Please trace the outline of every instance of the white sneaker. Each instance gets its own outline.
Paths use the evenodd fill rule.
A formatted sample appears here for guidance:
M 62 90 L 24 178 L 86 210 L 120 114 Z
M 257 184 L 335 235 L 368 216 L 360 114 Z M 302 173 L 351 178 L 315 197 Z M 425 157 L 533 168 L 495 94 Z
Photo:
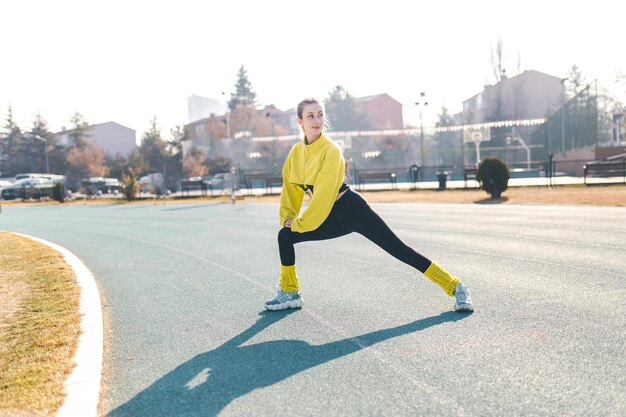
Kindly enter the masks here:
M 468 288 L 460 283 L 456 287 L 454 294 L 456 301 L 454 307 L 454 311 L 467 312 L 471 312 L 475 310 L 472 303 L 471 298 L 470 292 Z
M 302 298 L 301 293 L 297 291 L 290 293 L 282 291 L 283 290 L 279 288 L 276 295 L 271 299 L 265 302 L 265 308 L 269 310 L 282 310 L 290 308 L 299 308 L 303 306 L 303 302 Z

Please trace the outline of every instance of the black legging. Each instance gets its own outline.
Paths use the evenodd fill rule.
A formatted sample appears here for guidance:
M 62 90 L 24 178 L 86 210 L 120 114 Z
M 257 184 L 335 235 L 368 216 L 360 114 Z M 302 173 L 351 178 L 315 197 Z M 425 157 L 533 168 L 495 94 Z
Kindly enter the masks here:
M 301 242 L 323 240 L 335 238 L 354 232 L 361 234 L 376 244 L 390 254 L 401 261 L 417 269 L 423 273 L 430 267 L 431 261 L 415 251 L 400 240 L 359 194 L 348 189 L 342 197 L 335 202 L 328 217 L 316 230 L 302 233 L 293 232 L 290 228 L 282 228 L 278 234 L 278 239 L 281 262 L 283 266 L 290 266 L 295 264 L 295 257 L 294 244 Z

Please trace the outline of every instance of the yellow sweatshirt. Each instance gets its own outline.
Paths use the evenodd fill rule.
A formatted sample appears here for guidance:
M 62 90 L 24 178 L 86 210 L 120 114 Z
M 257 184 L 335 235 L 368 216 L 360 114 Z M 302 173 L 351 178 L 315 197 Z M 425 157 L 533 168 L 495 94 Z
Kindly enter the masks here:
M 295 144 L 290 151 L 283 166 L 283 184 L 279 214 L 281 227 L 290 219 L 294 219 L 291 226 L 292 231 L 301 233 L 316 230 L 328 216 L 336 199 L 340 187 L 344 181 L 345 169 L 345 162 L 340 148 L 323 133 L 313 144 L 308 144 L 304 141 Z M 314 188 L 313 195 L 306 209 L 299 215 L 305 191 L 311 184 Z

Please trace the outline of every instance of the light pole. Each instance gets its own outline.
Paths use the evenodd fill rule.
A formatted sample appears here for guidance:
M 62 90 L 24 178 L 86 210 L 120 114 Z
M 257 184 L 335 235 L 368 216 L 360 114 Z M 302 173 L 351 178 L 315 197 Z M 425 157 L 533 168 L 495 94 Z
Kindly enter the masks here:
M 49 173 L 49 169 L 48 150 L 48 139 L 43 137 L 38 134 L 30 134 L 25 136 L 41 141 L 45 143 L 45 149 L 46 169 L 46 173 Z
M 428 104 L 425 97 L 425 92 L 421 91 L 420 94 L 420 101 L 418 101 L 414 104 L 419 107 L 420 127 L 420 166 L 423 167 L 424 165 L 424 139 L 423 120 L 423 116 L 422 112 L 423 108 L 427 106 Z
M 228 101 L 224 101 L 226 102 L 225 125 L 226 123 L 226 137 L 227 139 L 230 138 L 230 118 L 229 114 L 230 114 L 228 106 Z M 226 100 L 226 93 L 224 92 L 220 93 L 224 96 L 224 100 Z

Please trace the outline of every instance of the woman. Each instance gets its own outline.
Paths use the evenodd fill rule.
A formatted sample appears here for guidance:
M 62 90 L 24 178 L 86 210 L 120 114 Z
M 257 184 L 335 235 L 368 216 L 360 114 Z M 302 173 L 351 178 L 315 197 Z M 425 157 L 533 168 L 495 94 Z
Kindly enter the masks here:
M 458 311 L 474 311 L 469 291 L 460 281 L 438 265 L 416 252 L 401 241 L 358 193 L 352 191 L 344 181 L 345 162 L 340 149 L 324 133 L 326 122 L 323 106 L 316 99 L 305 99 L 297 106 L 297 120 L 304 134 L 304 140 L 291 148 L 283 167 L 283 185 L 279 215 L 282 228 L 278 234 L 278 239 L 281 263 L 280 286 L 275 297 L 265 303 L 266 309 L 277 310 L 302 307 L 303 302 L 300 292 L 299 280 L 296 273 L 294 243 L 335 238 L 354 232 L 360 233 L 393 256 L 420 271 L 428 278 L 443 288 L 448 295 L 456 298 L 454 309 Z M 307 208 L 300 214 L 304 193 L 311 192 L 312 196 Z

